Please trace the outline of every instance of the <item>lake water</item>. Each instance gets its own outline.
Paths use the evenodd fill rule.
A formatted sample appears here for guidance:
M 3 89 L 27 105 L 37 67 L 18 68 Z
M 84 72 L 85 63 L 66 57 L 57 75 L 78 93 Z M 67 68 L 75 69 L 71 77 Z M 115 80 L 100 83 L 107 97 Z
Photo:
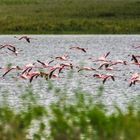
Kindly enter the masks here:
M 17 50 L 21 50 L 18 56 L 16 56 L 5 49 L 1 49 L 0 56 L 0 66 L 4 68 L 7 64 L 12 63 L 12 65 L 17 65 L 21 66 L 30 63 L 36 62 L 38 59 L 42 61 L 49 61 L 53 59 L 57 56 L 61 56 L 65 54 L 69 54 L 69 58 L 68 62 L 72 62 L 74 66 L 72 78 L 67 77 L 70 73 L 69 70 L 65 70 L 60 76 L 60 78 L 52 79 L 56 86 L 57 87 L 66 87 L 71 95 L 71 90 L 75 89 L 80 85 L 84 91 L 92 93 L 96 96 L 98 88 L 102 83 L 102 80 L 94 78 L 92 75 L 97 72 L 92 71 L 92 72 L 85 71 L 78 73 L 75 67 L 80 65 L 93 67 L 97 69 L 99 67 L 99 63 L 92 62 L 89 58 L 91 57 L 95 59 L 104 54 L 110 51 L 110 55 L 108 57 L 109 60 L 126 60 L 129 64 L 131 61 L 131 54 L 140 55 L 140 48 L 136 49 L 131 46 L 136 45 L 140 45 L 140 35 L 31 35 L 32 39 L 30 44 L 25 41 L 14 38 L 14 35 L 0 35 L 0 44 L 10 44 L 16 46 Z M 110 73 L 116 76 L 115 81 L 109 80 L 104 84 L 104 93 L 103 97 L 105 102 L 109 105 L 112 105 L 113 102 L 116 102 L 121 105 L 126 103 L 132 99 L 135 99 L 140 93 L 140 84 L 136 82 L 136 85 L 129 87 L 129 79 L 132 72 L 140 72 L 140 67 L 131 64 L 125 65 L 119 64 L 113 67 L 117 71 L 110 71 L 102 70 L 98 71 L 105 74 Z M 9 95 L 9 100 L 11 104 L 16 105 L 18 101 L 18 97 L 21 95 L 21 91 L 29 84 L 29 81 L 20 79 L 15 81 L 12 77 L 16 77 L 18 72 L 16 72 L 13 70 L 3 78 L 0 79 L 0 86 L 1 94 L 7 90 Z M 33 81 L 32 84 L 34 90 L 39 93 L 38 97 L 41 102 L 45 104 L 54 99 L 54 96 L 48 92 L 48 88 L 47 83 L 44 79 L 38 78 Z M 79 46 L 84 48 L 88 48 L 87 53 L 84 53 L 80 51 L 70 50 L 69 48 L 73 46 Z M 52 64 L 62 63 L 60 60 L 56 60 Z M 5 72 L 2 69 L 0 73 L 1 75 Z M 19 88 L 18 85 L 22 86 L 22 89 Z

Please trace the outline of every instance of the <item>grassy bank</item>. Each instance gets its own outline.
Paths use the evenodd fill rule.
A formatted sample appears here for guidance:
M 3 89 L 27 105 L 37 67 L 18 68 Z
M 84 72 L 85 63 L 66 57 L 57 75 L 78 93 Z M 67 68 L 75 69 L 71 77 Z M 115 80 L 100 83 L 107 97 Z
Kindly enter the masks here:
M 80 34 L 84 33 L 85 34 L 90 34 L 94 33 L 99 34 L 107 34 L 105 33 L 114 34 L 124 33 L 127 34 L 140 34 L 140 11 L 139 13 L 140 5 L 140 0 L 82 0 L 26 0 L 0 0 L 0 34 L 19 33 L 42 34 L 47 34 L 51 33 L 56 34 L 71 34 L 75 33 Z
M 102 99 L 103 88 L 101 87 L 98 92 L 96 98 L 92 97 L 92 95 L 81 91 L 77 89 L 77 90 L 73 91 L 73 96 L 69 96 L 66 91 L 60 89 L 52 86 L 52 83 L 48 88 L 56 97 L 57 95 L 57 100 L 52 102 L 47 106 L 40 105 L 37 100 L 36 96 L 30 87 L 26 89 L 24 94 L 22 94 L 21 103 L 19 109 L 9 106 L 5 99 L 2 105 L 1 103 L 0 110 L 0 140 L 25 140 L 29 139 L 38 140 L 46 139 L 44 140 L 139 140 L 140 138 L 139 132 L 140 128 L 140 105 L 136 103 L 134 104 L 130 103 L 124 112 L 119 107 L 115 106 L 111 112 L 107 110 L 106 106 L 104 104 L 101 99 Z M 32 131 L 31 135 L 29 135 L 32 127 Z M 139 101 L 138 97 L 136 101 Z

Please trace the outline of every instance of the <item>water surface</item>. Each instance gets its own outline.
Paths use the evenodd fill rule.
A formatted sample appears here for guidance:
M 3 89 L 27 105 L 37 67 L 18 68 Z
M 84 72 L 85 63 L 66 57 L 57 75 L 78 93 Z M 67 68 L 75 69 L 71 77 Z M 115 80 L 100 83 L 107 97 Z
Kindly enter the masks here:
M 11 44 L 17 46 L 18 50 L 22 50 L 18 56 L 14 55 L 5 50 L 1 50 L 0 59 L 1 61 L 0 66 L 3 67 L 10 63 L 14 65 L 23 65 L 34 62 L 38 59 L 44 61 L 49 61 L 53 59 L 57 56 L 60 56 L 64 54 L 69 54 L 69 62 L 72 62 L 75 67 L 80 65 L 93 67 L 98 68 L 100 64 L 92 62 L 89 58 L 91 57 L 95 59 L 104 54 L 110 51 L 110 55 L 108 57 L 109 60 L 125 60 L 130 63 L 131 61 L 131 54 L 139 54 L 140 49 L 135 49 L 131 46 L 136 45 L 140 45 L 140 35 L 36 35 L 30 36 L 36 39 L 31 40 L 31 43 L 27 43 L 25 40 L 20 41 L 13 36 L 15 35 L 0 35 L 0 44 Z M 108 80 L 104 85 L 104 89 L 105 89 L 103 97 L 105 102 L 110 105 L 114 102 L 116 102 L 120 104 L 124 104 L 134 98 L 140 94 L 140 84 L 138 83 L 134 86 L 130 87 L 128 82 L 130 77 L 130 72 L 140 72 L 140 67 L 130 64 L 126 65 L 127 66 L 121 65 L 117 65 L 113 68 L 120 71 L 110 71 L 100 70 L 100 73 L 113 73 L 116 77 L 115 82 Z M 96 72 L 89 72 L 85 71 L 78 73 L 76 68 L 74 68 L 72 78 L 68 78 L 69 70 L 65 70 L 60 76 L 61 77 L 53 80 L 56 86 L 61 87 L 67 86 L 67 88 L 70 91 L 77 88 L 80 85 L 84 91 L 89 92 L 96 95 L 98 88 L 103 82 L 99 79 L 93 78 L 92 75 Z M 23 86 L 23 87 L 28 85 L 30 81 L 20 80 L 16 81 L 11 77 L 17 76 L 18 71 L 16 72 L 12 71 L 4 79 L 0 78 L 0 87 L 1 93 L 8 90 L 10 95 L 9 101 L 14 104 L 18 103 L 17 102 L 17 98 L 21 93 L 17 87 L 17 85 Z M 43 79 L 40 78 L 33 81 L 32 84 L 36 92 L 39 92 L 38 98 L 44 103 L 46 103 L 54 99 L 53 95 L 48 92 L 47 82 Z M 68 49 L 73 46 L 78 46 L 88 48 L 87 53 L 84 53 L 80 51 L 76 51 Z M 54 64 L 62 62 L 57 60 Z M 1 70 L 0 74 L 2 75 L 4 72 Z

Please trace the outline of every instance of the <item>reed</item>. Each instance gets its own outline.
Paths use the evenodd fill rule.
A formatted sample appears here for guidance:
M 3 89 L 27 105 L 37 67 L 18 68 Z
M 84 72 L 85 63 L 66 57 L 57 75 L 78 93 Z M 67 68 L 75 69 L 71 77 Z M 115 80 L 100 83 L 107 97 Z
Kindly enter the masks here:
M 51 102 L 48 106 L 41 105 L 38 100 L 37 95 L 33 91 L 31 87 L 28 87 L 19 99 L 21 104 L 19 108 L 11 107 L 6 98 L 3 98 L 3 104 L 0 105 L 0 139 L 3 140 L 7 139 L 10 140 L 25 140 L 29 139 L 38 140 L 44 139 L 49 140 L 113 140 L 136 140 L 140 139 L 139 131 L 140 129 L 140 109 L 139 98 L 135 99 L 139 102 L 132 102 L 126 105 L 125 111 L 116 105 L 112 106 L 112 111 L 109 111 L 108 107 L 103 103 L 102 96 L 104 90 L 102 86 L 98 90 L 96 98 L 91 95 L 91 94 L 83 92 L 82 90 L 77 89 L 73 91 L 73 95 L 69 96 L 69 94 L 64 90 L 56 87 L 50 82 L 48 85 L 48 90 L 57 97 L 55 101 Z

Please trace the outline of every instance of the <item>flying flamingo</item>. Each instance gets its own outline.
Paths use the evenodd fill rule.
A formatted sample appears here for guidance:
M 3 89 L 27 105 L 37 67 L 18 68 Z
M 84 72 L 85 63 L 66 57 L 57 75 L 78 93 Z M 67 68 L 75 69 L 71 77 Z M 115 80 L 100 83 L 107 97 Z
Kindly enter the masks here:
M 24 73 L 28 71 L 29 72 L 34 68 L 41 68 L 37 66 L 35 66 L 35 63 L 29 63 L 25 65 L 20 68 L 24 71 L 21 72 Z
M 87 49 L 76 46 L 77 47 L 70 47 L 70 49 L 74 49 L 83 51 L 85 54 L 87 51 Z
M 57 68 L 54 69 L 47 73 L 41 72 L 31 72 L 27 73 L 30 75 L 30 84 L 35 76 L 35 78 L 36 78 L 40 76 L 41 77 L 46 79 L 47 80 L 52 78 L 53 76 L 53 74 Z
M 101 63 L 98 69 L 102 69 L 104 65 L 105 70 L 108 71 L 119 71 L 121 70 L 114 69 L 112 66 L 112 62 L 110 61 L 106 62 L 103 62 L 102 65 Z
M 14 50 L 16 50 L 16 47 L 10 44 L 6 44 L 4 45 L 0 45 L 1 46 L 0 49 L 5 48 L 10 48 Z
M 15 36 L 15 38 L 18 38 L 18 40 L 26 40 L 29 44 L 30 42 L 30 40 L 34 38 L 32 38 L 27 36 L 23 36 L 19 38 Z
M 109 77 L 110 78 L 114 81 L 115 81 L 115 79 L 113 75 L 111 74 L 95 74 L 92 76 L 98 78 L 103 79 L 103 85 Z
M 129 82 L 129 86 L 130 88 L 133 84 L 134 86 L 136 82 L 140 82 L 140 75 L 139 74 L 135 72 L 135 73 L 132 74 L 129 81 L 131 82 Z
M 96 69 L 91 67 L 80 67 L 82 68 L 76 67 L 79 68 L 78 72 L 85 70 L 88 71 L 96 71 Z
M 139 48 L 140 48 L 140 45 L 136 46 L 131 46 L 136 49 Z
M 127 61 L 119 60 L 115 60 L 117 61 L 112 61 L 110 65 L 110 66 L 114 65 L 121 64 L 127 65 Z
M 62 70 L 65 66 L 64 65 L 60 68 L 59 68 L 57 73 L 54 73 L 55 69 L 53 72 L 51 72 L 49 76 L 51 76 L 48 78 L 59 78 L 59 74 L 60 74 Z
M 10 48 L 6 48 L 11 51 L 17 56 L 17 55 L 19 52 Z
M 100 65 L 98 69 L 101 69 L 104 65 L 106 71 L 107 70 L 114 70 L 112 66 L 111 68 L 111 66 L 119 64 L 123 64 L 126 65 L 128 63 L 126 61 L 118 60 L 114 61 L 110 61 L 104 62 Z M 118 69 L 117 71 L 119 71 Z M 116 70 L 115 69 L 115 71 L 116 71 Z
M 60 66 L 64 67 L 62 66 L 67 67 L 71 67 L 69 68 L 73 69 L 73 64 L 71 63 L 61 63 Z
M 11 51 L 16 55 L 18 54 L 18 52 L 15 46 L 8 44 L 4 44 L 6 45 L 1 45 L 0 49 L 6 48 Z
M 99 57 L 98 59 L 92 61 L 95 62 L 101 61 L 108 62 L 107 57 L 110 53 L 111 52 L 107 52 L 107 53 Z M 88 58 L 91 59 L 93 58 Z
M 56 59 L 60 59 L 58 60 L 66 61 L 68 59 L 68 55 L 62 55 L 64 56 L 58 56 L 54 58 Z
M 105 68 L 106 69 L 110 66 L 111 62 L 107 61 L 109 62 L 104 62 L 101 64 L 100 65 L 98 69 L 102 69 L 103 65 Z
M 11 70 L 15 69 L 19 70 L 23 70 L 22 73 L 22 74 L 28 71 L 28 72 L 32 70 L 32 68 L 36 68 L 35 64 L 34 66 L 35 63 L 31 64 L 28 64 L 24 66 L 8 66 L 8 68 L 6 68 L 6 71 L 3 75 L 3 77 L 8 74 Z M 37 68 L 38 68 L 38 67 L 37 66 Z M 4 68 L 3 67 L 3 69 L 4 69 Z
M 40 61 L 41 60 L 37 60 L 38 64 L 39 63 L 45 68 L 49 67 L 49 63 L 50 64 L 55 61 L 53 60 L 52 60 L 49 62 L 48 63 Z
M 2 76 L 2 77 L 6 77 L 4 76 L 7 75 L 10 71 L 16 69 L 17 70 L 21 70 L 23 69 L 18 66 L 11 66 L 11 67 L 7 69 L 7 70 Z

